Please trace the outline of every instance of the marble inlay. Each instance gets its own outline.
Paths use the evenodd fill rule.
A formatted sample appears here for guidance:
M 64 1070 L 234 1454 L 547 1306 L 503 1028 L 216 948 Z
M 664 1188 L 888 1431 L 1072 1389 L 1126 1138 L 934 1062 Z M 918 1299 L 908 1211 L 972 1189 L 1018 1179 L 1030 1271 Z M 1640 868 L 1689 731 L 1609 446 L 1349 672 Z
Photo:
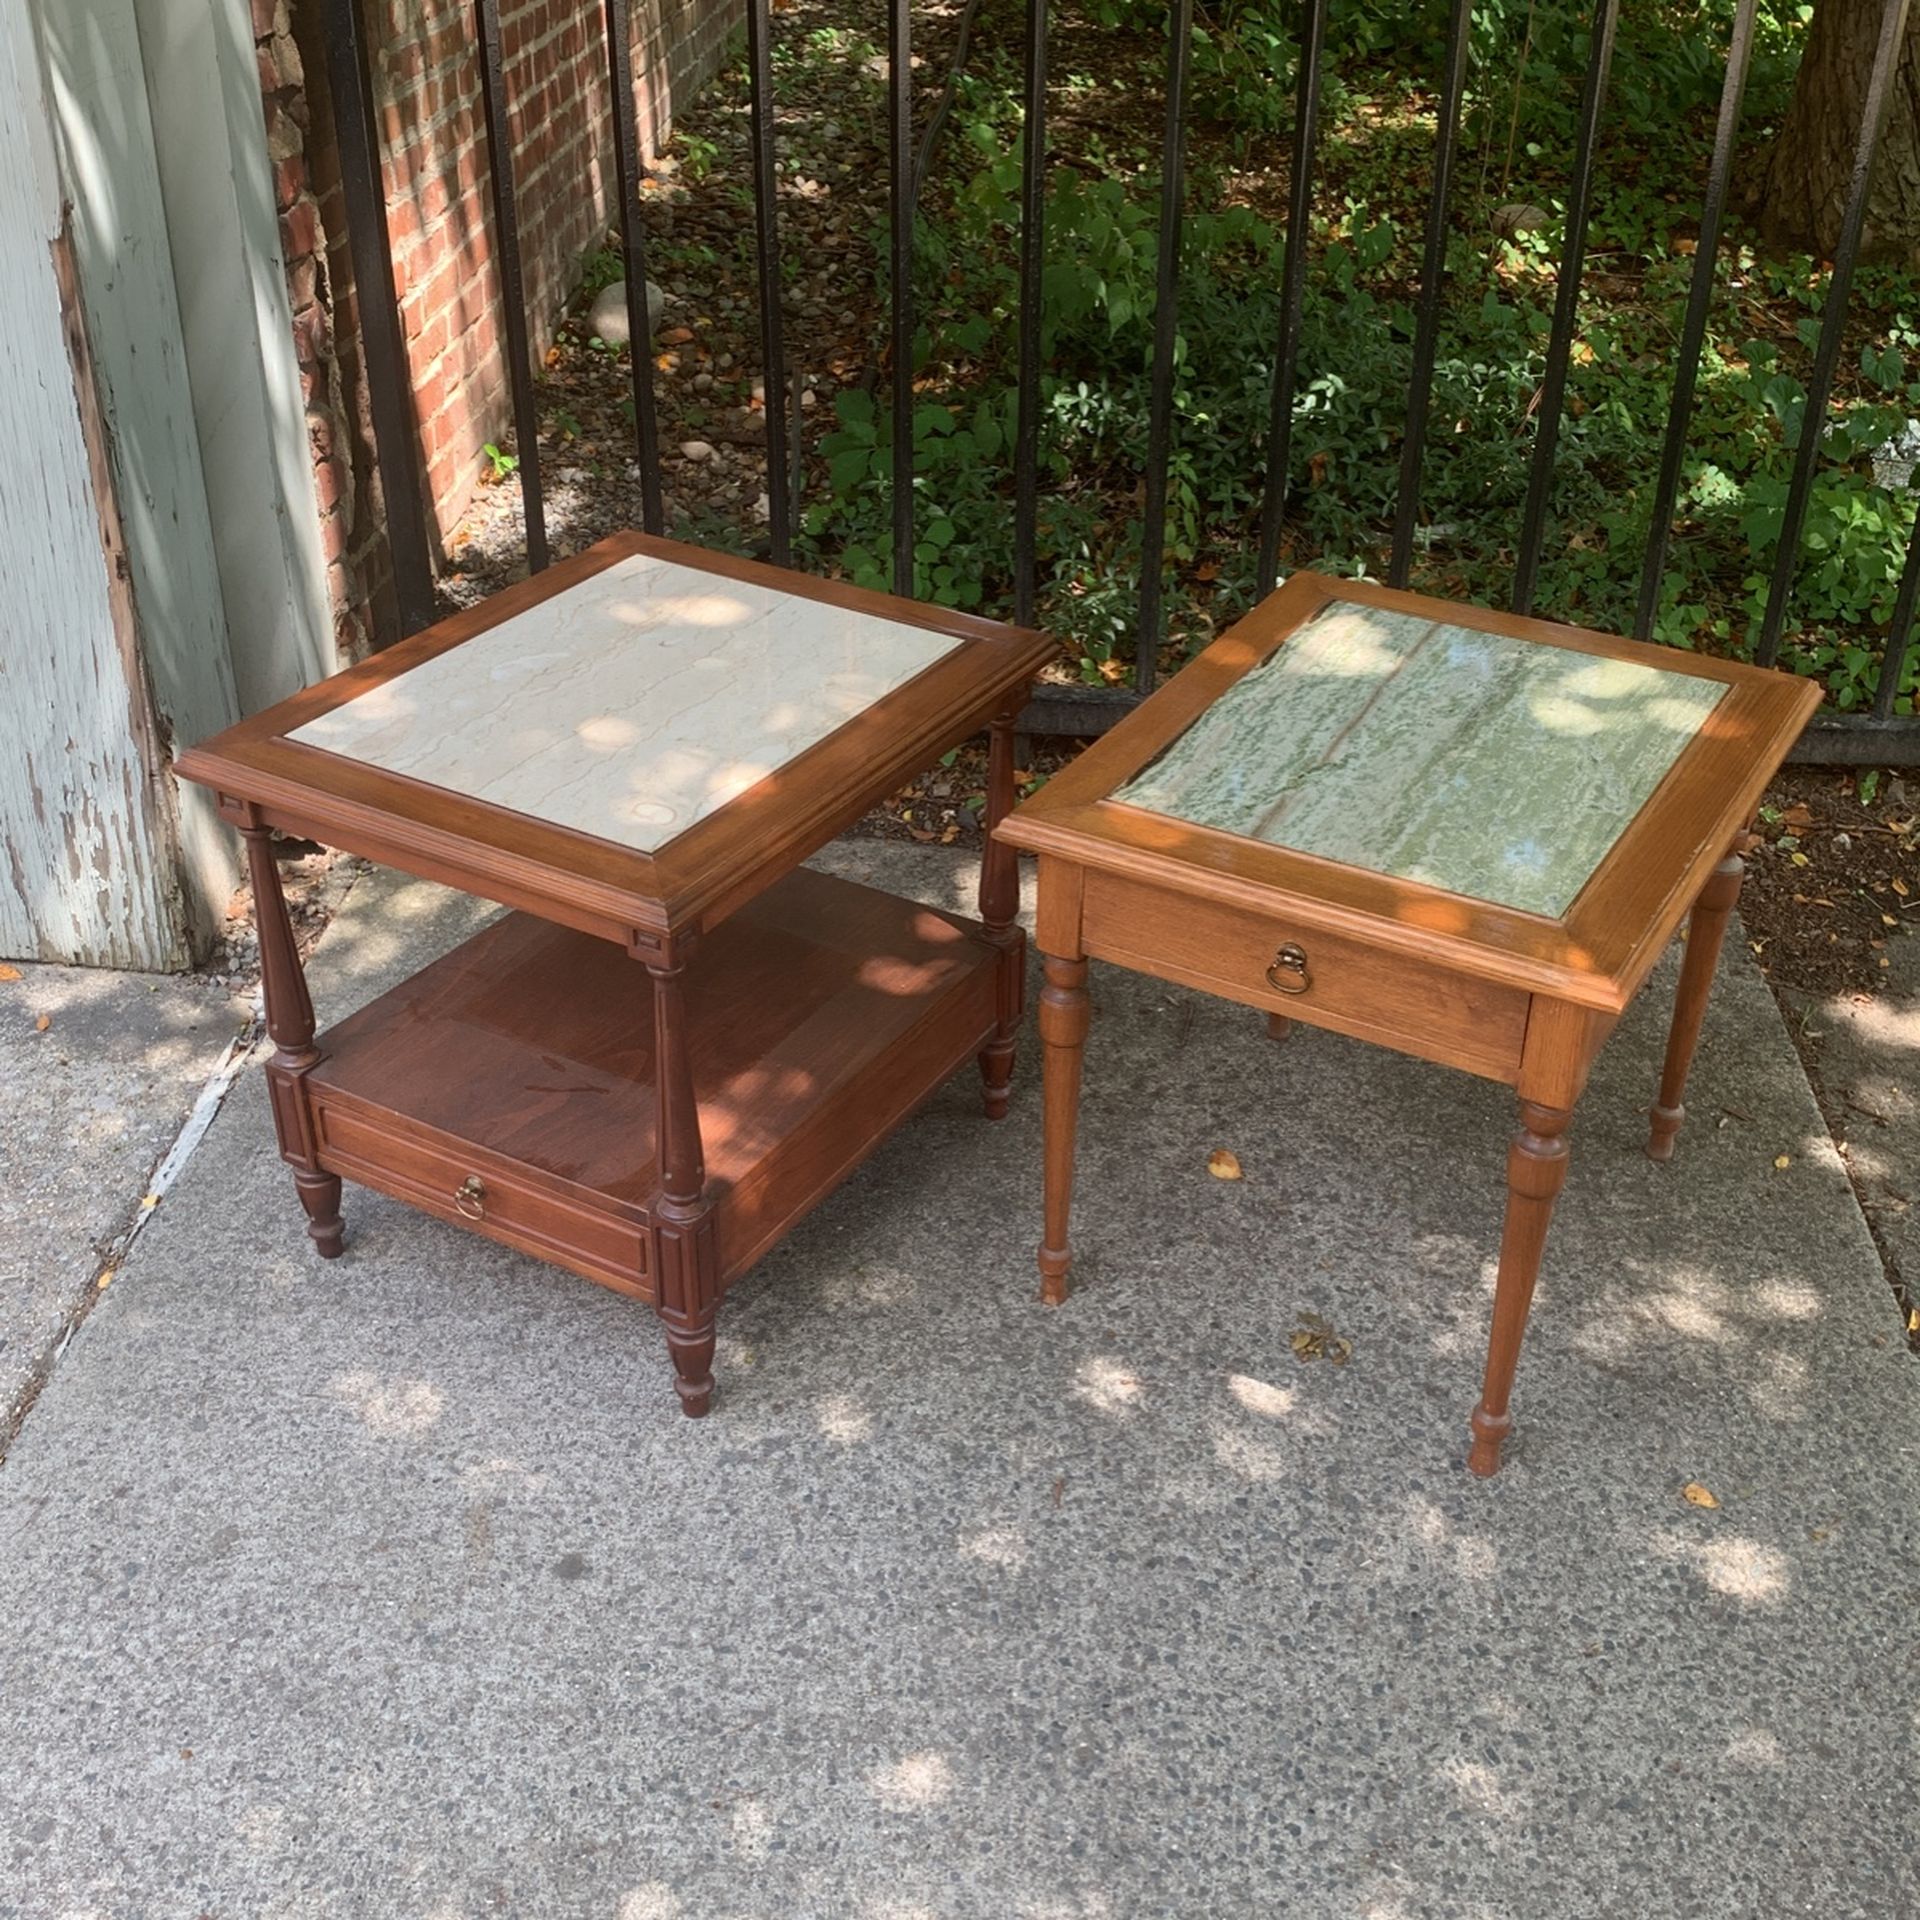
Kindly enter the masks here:
M 647 556 L 633 556 L 302 726 L 290 739 L 650 853 L 790 761 L 964 643 L 944 635 Z
M 1531 913 L 1559 918 L 1724 695 L 1721 682 L 1347 602 L 1337 602 L 1301 626 L 1269 660 L 1243 677 L 1112 798 L 1136 807 Z

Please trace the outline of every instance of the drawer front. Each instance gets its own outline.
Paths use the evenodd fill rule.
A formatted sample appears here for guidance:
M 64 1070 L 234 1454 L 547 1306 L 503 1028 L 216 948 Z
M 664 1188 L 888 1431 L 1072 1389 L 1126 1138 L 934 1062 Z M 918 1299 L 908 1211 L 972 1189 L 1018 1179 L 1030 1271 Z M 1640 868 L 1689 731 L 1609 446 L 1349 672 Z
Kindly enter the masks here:
M 1085 876 L 1082 937 L 1088 955 L 1508 1083 L 1517 1075 L 1530 997 L 1523 991 L 1294 922 L 1285 916 L 1183 895 L 1154 885 L 1090 869 Z
M 321 1160 L 326 1169 L 622 1291 L 652 1298 L 647 1272 L 647 1226 L 613 1210 L 611 1201 L 602 1209 L 536 1185 L 510 1163 L 456 1141 L 427 1137 L 375 1113 L 365 1112 L 317 1083 L 313 1088 Z

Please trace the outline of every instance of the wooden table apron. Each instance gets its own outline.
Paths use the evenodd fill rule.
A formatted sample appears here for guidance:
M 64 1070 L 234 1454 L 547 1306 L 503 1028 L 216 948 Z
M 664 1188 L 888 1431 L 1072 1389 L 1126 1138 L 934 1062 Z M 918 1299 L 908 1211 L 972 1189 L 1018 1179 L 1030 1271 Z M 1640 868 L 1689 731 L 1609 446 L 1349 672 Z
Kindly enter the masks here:
M 710 1406 L 716 1308 L 725 1289 L 968 1057 L 979 1057 L 989 1118 L 1005 1115 L 1025 973 L 1014 852 L 996 841 L 982 866 L 978 923 L 798 869 L 803 860 L 943 751 L 989 728 L 988 826 L 999 823 L 1013 801 L 1013 723 L 1033 675 L 1055 649 L 1045 636 L 637 534 L 616 536 L 180 755 L 179 772 L 211 788 L 247 845 L 272 1058 L 265 1071 L 281 1150 L 321 1255 L 341 1253 L 344 1175 L 654 1305 L 665 1329 L 683 1410 L 700 1415 Z M 637 554 L 949 636 L 963 643 L 651 855 L 285 738 L 305 723 Z M 275 830 L 310 838 L 519 910 L 320 1036 L 270 842 Z M 635 1020 L 620 989 L 621 965 L 644 967 L 652 1017 Z
M 1567 1176 L 1569 1124 L 1598 1051 L 1684 916 L 1691 922 L 1647 1151 L 1666 1161 L 1683 1115 L 1682 1097 L 1727 925 L 1740 889 L 1747 822 L 1819 694 L 1809 683 L 1681 656 L 1676 670 L 1722 678 L 1730 687 L 1716 730 L 1683 753 L 1560 922 L 1508 911 L 1116 803 L 1106 798 L 1316 611 L 1337 597 L 1627 659 L 1651 652 L 1628 643 L 1344 581 L 1298 576 L 1007 820 L 1000 836 L 1040 856 L 1036 941 L 1045 970 L 1038 1011 L 1044 1063 L 1044 1225 L 1038 1260 L 1046 1302 L 1064 1303 L 1071 1260 L 1068 1234 L 1091 957 L 1264 1010 L 1276 1039 L 1297 1019 L 1510 1085 L 1518 1095 L 1518 1124 L 1508 1154 L 1508 1202 L 1482 1393 L 1471 1417 L 1470 1468 L 1491 1475 L 1512 1426 L 1510 1391 L 1555 1200 Z

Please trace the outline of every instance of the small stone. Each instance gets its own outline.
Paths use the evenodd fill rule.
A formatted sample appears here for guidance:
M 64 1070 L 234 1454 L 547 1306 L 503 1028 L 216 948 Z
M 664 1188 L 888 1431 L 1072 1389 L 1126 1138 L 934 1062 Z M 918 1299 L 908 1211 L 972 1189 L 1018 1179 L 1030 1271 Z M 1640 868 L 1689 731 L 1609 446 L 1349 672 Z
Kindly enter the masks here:
M 1887 808 L 1897 811 L 1905 809 L 1910 803 L 1909 790 L 1903 778 L 1895 777 L 1886 786 L 1883 797 Z
M 1850 835 L 1843 830 L 1835 833 L 1832 837 L 1830 844 L 1833 850 L 1837 852 L 1844 852 L 1850 849 L 1853 843 Z
M 1492 231 L 1502 238 L 1513 238 L 1545 228 L 1549 224 L 1551 216 L 1546 210 L 1530 203 L 1509 203 L 1496 209 L 1491 218 Z
M 764 523 L 770 521 L 770 496 L 764 491 L 758 494 L 754 502 L 753 513 L 757 522 Z
M 617 281 L 603 289 L 593 302 L 588 318 L 589 327 L 597 337 L 611 345 L 628 344 L 631 338 L 625 282 Z M 662 289 L 650 281 L 645 284 L 649 333 L 656 329 L 667 302 L 667 297 Z
M 689 460 L 702 463 L 714 459 L 716 450 L 711 444 L 700 440 L 691 440 L 680 444 L 680 453 Z
M 694 376 L 692 383 L 693 388 L 696 392 L 705 393 L 711 390 L 714 384 L 714 378 L 710 372 L 702 371 Z
M 813 410 L 818 404 L 817 394 L 811 389 L 806 389 L 801 393 L 800 404 L 802 410 Z

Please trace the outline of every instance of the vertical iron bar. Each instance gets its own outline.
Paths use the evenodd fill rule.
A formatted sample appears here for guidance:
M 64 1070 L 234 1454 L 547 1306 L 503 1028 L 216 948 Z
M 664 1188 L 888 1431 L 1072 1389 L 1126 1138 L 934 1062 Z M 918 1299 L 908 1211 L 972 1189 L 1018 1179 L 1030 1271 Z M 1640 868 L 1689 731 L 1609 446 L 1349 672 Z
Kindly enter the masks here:
M 915 321 L 911 280 L 913 257 L 911 50 L 911 0 L 888 0 L 891 317 L 891 404 L 893 581 L 896 594 L 911 597 L 914 585 L 913 412 L 913 349 Z
M 1916 603 L 1920 601 L 1920 502 L 1916 502 L 1916 520 L 1910 539 L 1885 647 L 1872 710 L 1875 719 L 1890 720 L 1905 660 L 1911 644 Z
M 1758 0 L 1738 0 L 1734 21 L 1680 343 L 1676 376 L 1652 511 L 1634 627 L 1635 638 L 1645 641 L 1651 636 L 1658 607 L 1707 320 L 1713 293 L 1718 247 L 1755 28 Z
M 1454 0 L 1450 11 L 1433 161 L 1433 179 L 1427 214 L 1421 281 L 1388 581 L 1395 588 L 1405 588 L 1409 580 L 1438 342 L 1448 237 L 1448 200 L 1456 150 L 1468 52 L 1472 0 Z
M 1303 0 L 1295 122 L 1290 167 L 1288 222 L 1282 272 L 1281 309 L 1268 428 L 1267 467 L 1258 546 L 1257 587 L 1260 597 L 1271 592 L 1277 580 L 1279 539 L 1289 478 L 1294 394 L 1312 199 L 1312 185 L 1328 0 Z
M 1766 608 L 1754 657 L 1759 665 L 1771 667 L 1776 661 L 1798 560 L 1798 551 L 1817 461 L 1824 443 L 1827 408 L 1842 341 L 1851 281 L 1865 222 L 1873 164 L 1889 111 L 1909 7 L 1909 0 L 1886 0 L 1878 43 L 1869 77 L 1848 197 L 1826 297 Z
M 1015 447 L 1014 612 L 1018 623 L 1030 625 L 1035 617 L 1037 593 L 1037 517 L 1041 343 L 1045 254 L 1047 0 L 1027 0 L 1022 174 L 1019 334 Z
M 643 530 L 652 535 L 662 533 L 664 524 L 658 436 L 654 401 L 651 328 L 646 294 L 647 282 L 644 227 L 638 204 L 639 167 L 635 101 L 631 77 L 630 20 L 629 0 L 604 0 L 616 178 L 630 337 L 630 368 L 637 457 L 641 477 Z
M 1172 0 L 1169 9 L 1169 47 L 1156 284 L 1155 324 L 1138 617 L 1135 647 L 1135 686 L 1141 696 L 1151 692 L 1155 681 L 1162 620 L 1164 550 L 1178 310 L 1177 300 L 1184 190 L 1185 131 L 1184 113 L 1194 0 Z
M 1574 167 L 1569 186 L 1565 240 L 1559 277 L 1515 582 L 1513 609 L 1522 615 L 1532 611 L 1543 544 L 1584 261 L 1598 132 L 1618 19 L 1619 0 L 1598 0 L 1591 32 L 1590 56 L 1584 84 Z
M 750 88 L 750 118 L 763 371 L 762 384 L 768 483 L 770 552 L 775 565 L 791 565 L 791 495 L 788 474 L 785 364 L 773 117 L 774 110 L 769 0 L 747 0 L 746 17 Z
M 483 106 L 488 127 L 489 173 L 495 224 L 508 369 L 512 395 L 529 572 L 538 574 L 550 563 L 540 466 L 539 416 L 533 388 L 532 351 L 527 325 L 517 211 L 510 117 L 505 92 L 499 0 L 476 0 Z
M 432 562 L 411 412 L 411 377 L 401 328 L 365 38 L 357 0 L 330 0 L 325 17 L 329 76 L 371 414 L 402 638 L 431 624 L 434 617 Z

